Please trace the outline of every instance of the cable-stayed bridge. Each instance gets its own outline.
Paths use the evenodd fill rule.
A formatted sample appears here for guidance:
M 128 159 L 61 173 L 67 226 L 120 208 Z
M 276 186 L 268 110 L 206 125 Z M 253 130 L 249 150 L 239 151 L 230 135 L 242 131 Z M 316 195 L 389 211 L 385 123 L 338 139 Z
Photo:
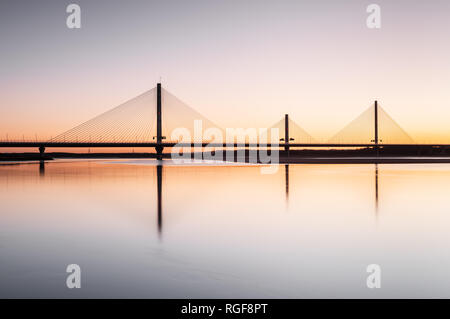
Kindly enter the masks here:
M 131 147 L 150 147 L 155 149 L 155 153 L 160 158 L 165 148 L 182 147 L 245 148 L 254 147 L 281 148 L 287 151 L 294 148 L 310 147 L 319 148 L 348 148 L 355 147 L 372 148 L 376 150 L 386 147 L 422 146 L 448 148 L 450 144 L 415 144 L 412 138 L 387 113 L 376 101 L 365 111 L 352 121 L 325 143 L 320 143 L 304 130 L 287 115 L 282 119 L 267 129 L 263 143 L 260 135 L 253 139 L 235 140 L 226 140 L 227 132 L 167 91 L 158 83 L 156 87 L 47 141 L 30 141 L 8 140 L 0 142 L 0 147 L 37 147 L 42 155 L 46 148 L 58 147 L 62 148 Z M 274 128 L 278 133 L 276 140 L 271 135 Z

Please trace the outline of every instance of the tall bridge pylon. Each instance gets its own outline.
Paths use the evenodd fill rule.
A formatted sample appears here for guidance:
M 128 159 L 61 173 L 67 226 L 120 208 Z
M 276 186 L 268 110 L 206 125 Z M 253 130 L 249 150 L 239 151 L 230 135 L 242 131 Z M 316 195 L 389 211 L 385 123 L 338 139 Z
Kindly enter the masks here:
M 162 135 L 162 100 L 161 83 L 157 83 L 157 108 L 156 112 L 157 116 L 157 137 L 156 135 L 158 145 L 155 148 L 157 155 L 158 160 L 162 159 L 162 154 L 163 150 L 162 141 L 164 137 Z
M 203 142 L 203 132 L 209 128 L 215 128 L 223 131 L 220 127 L 163 88 L 161 83 L 157 83 L 156 87 L 141 94 L 67 131 L 60 134 L 48 141 L 54 144 L 63 143 L 88 143 L 97 144 L 101 143 L 118 144 L 141 144 L 156 143 L 155 149 L 158 157 L 161 157 L 166 143 L 176 143 L 182 140 L 187 143 L 194 142 Z M 176 129 L 183 129 L 191 135 L 186 137 L 171 136 Z M 195 127 L 196 122 L 201 123 L 201 128 Z M 198 136 L 193 135 L 197 129 Z
M 290 118 L 288 114 L 285 114 L 284 118 L 274 124 L 269 128 L 267 133 L 268 137 L 267 140 L 272 141 L 271 133 L 271 129 L 278 129 L 279 134 L 283 134 L 279 141 L 284 143 L 284 150 L 289 152 L 291 142 L 298 143 L 316 143 L 316 140 L 307 132 L 295 122 Z
M 373 104 L 357 117 L 337 133 L 333 137 L 329 139 L 327 143 L 338 144 L 374 144 L 374 147 L 378 150 L 381 144 L 414 144 L 414 141 L 404 129 L 380 106 L 377 100 Z
M 374 107 L 374 139 L 373 141 L 375 145 L 376 154 L 377 158 L 379 156 L 378 137 L 378 102 L 379 101 L 375 100 Z

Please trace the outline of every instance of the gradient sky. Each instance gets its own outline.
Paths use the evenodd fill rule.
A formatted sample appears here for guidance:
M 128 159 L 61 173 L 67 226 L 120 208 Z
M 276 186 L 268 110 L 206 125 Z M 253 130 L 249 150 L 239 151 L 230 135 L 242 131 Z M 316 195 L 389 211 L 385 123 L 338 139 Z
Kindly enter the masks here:
M 0 137 L 46 137 L 54 136 L 153 87 L 161 76 L 165 88 L 218 124 L 224 127 L 265 127 L 277 122 L 285 113 L 314 136 L 324 139 L 330 137 L 363 111 L 376 99 L 395 120 L 419 142 L 450 142 L 450 40 L 450 1 L 446 0 L 378 0 L 252 1 L 180 0 L 150 1 L 74 0 L 82 9 L 82 29 L 76 30 L 66 28 L 66 7 L 71 1 L 42 1 L 3 0 L 0 4 Z M 368 29 L 366 25 L 366 6 L 374 2 L 381 6 L 382 29 Z

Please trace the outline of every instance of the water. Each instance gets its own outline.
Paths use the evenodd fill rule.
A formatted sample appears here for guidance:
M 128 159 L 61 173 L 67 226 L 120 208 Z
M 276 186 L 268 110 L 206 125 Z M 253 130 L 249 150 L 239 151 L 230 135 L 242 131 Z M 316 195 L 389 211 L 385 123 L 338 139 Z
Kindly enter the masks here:
M 54 297 L 67 298 L 92 297 L 205 298 L 277 298 L 342 297 L 373 298 L 410 297 L 450 297 L 450 267 L 449 214 L 450 164 L 342 165 L 281 165 L 276 174 L 263 175 L 259 166 L 243 165 L 165 165 L 159 169 L 152 160 L 97 160 L 93 161 L 57 161 L 44 164 L 0 165 L 0 297 Z M 73 263 L 81 266 L 81 289 L 67 289 L 66 284 L 66 266 Z M 368 289 L 366 266 L 377 263 L 381 268 L 381 289 Z M 158 213 L 158 174 L 161 179 L 160 191 L 161 209 Z

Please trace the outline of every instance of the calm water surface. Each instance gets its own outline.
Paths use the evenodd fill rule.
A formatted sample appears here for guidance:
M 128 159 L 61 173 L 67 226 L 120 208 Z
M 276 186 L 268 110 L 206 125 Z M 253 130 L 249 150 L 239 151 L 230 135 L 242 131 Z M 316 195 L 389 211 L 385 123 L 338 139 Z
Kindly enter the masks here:
M 224 298 L 252 297 L 257 298 L 348 297 L 450 297 L 450 164 L 372 165 L 281 165 L 277 174 L 262 175 L 259 166 L 239 165 L 174 165 L 170 162 L 158 167 L 156 161 L 146 160 L 119 161 L 97 160 L 93 161 L 57 161 L 44 164 L 0 165 L 0 297 L 75 297 Z M 81 289 L 67 289 L 66 284 L 66 266 L 73 263 L 80 265 L 82 273 Z M 381 265 L 381 289 L 368 289 L 366 285 L 366 266 L 373 263 Z

